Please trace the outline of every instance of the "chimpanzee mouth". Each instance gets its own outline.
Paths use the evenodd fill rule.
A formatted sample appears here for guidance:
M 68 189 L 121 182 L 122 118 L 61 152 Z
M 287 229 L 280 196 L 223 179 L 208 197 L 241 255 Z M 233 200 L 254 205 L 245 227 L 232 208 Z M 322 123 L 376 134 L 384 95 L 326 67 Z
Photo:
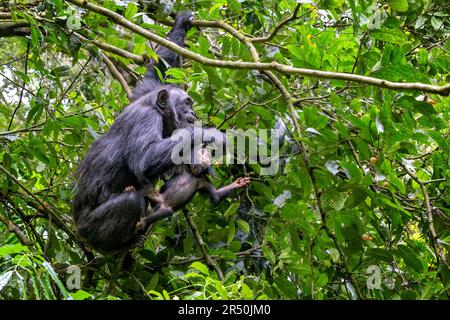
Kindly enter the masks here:
M 186 118 L 187 122 L 191 124 L 194 124 L 197 119 L 195 116 L 190 116 Z

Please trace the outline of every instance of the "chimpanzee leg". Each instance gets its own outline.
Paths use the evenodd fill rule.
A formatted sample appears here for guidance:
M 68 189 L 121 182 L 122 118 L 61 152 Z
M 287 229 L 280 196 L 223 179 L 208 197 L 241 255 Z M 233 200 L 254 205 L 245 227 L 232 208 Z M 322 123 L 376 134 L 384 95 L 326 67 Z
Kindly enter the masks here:
M 173 214 L 174 210 L 170 207 L 167 206 L 163 203 L 159 203 L 152 212 L 143 218 L 136 226 L 136 228 L 141 230 L 143 230 L 138 233 L 145 233 L 151 224 L 165 217 L 167 217 Z
M 83 237 L 90 243 L 97 248 L 101 250 L 109 251 L 121 249 L 128 245 L 136 235 L 136 231 L 135 226 L 140 217 L 145 215 L 147 205 L 143 197 L 136 192 L 125 192 L 125 193 L 114 195 L 107 201 L 92 211 L 86 214 L 84 218 L 78 226 L 79 233 Z

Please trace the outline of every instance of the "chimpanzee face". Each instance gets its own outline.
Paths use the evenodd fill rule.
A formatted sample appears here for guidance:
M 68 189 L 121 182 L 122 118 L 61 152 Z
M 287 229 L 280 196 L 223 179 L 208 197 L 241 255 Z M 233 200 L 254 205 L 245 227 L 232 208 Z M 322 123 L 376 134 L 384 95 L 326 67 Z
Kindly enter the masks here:
M 164 119 L 164 135 L 170 135 L 175 129 L 184 128 L 193 124 L 197 118 L 195 113 L 192 108 L 193 104 L 193 100 L 185 91 L 173 86 L 167 86 L 159 90 L 157 97 L 157 101 L 156 103 L 157 107 L 163 115 Z

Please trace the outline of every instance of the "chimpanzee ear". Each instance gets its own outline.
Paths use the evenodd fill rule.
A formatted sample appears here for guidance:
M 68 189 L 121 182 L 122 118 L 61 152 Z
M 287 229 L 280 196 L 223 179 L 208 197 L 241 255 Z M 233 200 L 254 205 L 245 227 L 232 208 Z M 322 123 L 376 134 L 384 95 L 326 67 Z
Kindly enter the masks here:
M 158 92 L 157 97 L 157 105 L 162 108 L 164 108 L 167 106 L 169 98 L 169 94 L 168 90 L 164 89 L 162 89 Z

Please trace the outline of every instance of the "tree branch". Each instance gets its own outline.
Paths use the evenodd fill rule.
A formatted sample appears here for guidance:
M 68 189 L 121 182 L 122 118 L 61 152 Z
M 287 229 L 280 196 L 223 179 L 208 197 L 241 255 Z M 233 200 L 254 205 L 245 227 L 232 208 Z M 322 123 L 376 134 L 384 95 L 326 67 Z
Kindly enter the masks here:
M 12 13 L 10 12 L 0 12 L 0 19 L 11 19 L 12 17 Z
M 132 92 L 126 81 L 109 58 L 104 54 L 102 54 L 103 58 L 103 59 L 109 70 L 112 76 L 120 83 L 126 94 L 128 99 L 130 99 L 132 95 Z
M 208 254 L 206 246 L 200 233 L 192 217 L 188 214 L 187 210 L 183 209 L 183 213 L 190 227 L 199 246 L 203 257 L 206 261 L 208 265 L 214 268 L 220 280 L 223 280 L 224 278 L 223 274 L 220 268 L 217 263 L 213 260 L 209 254 Z
M 10 131 L 11 129 L 12 124 L 17 111 L 18 111 L 22 104 L 24 90 L 26 84 L 24 79 L 23 81 L 23 85 L 21 89 L 18 105 L 16 107 L 13 111 L 12 115 L 11 116 L 7 131 Z M 30 47 L 30 43 L 28 40 L 27 45 L 25 61 L 24 72 L 26 76 L 28 72 L 28 63 Z
M 2 215 L 0 215 L 0 222 L 4 223 L 7 227 L 9 231 L 14 233 L 22 244 L 26 246 L 32 245 L 32 243 L 26 236 L 20 228 L 13 222 L 7 218 Z
M 142 56 L 134 54 L 122 49 L 103 42 L 96 40 L 91 40 L 78 33 L 76 33 L 76 37 L 77 35 L 81 40 L 85 42 L 89 42 L 101 49 L 115 54 L 125 58 L 133 61 L 137 64 L 141 65 L 145 63 L 146 59 Z
M 291 21 L 297 19 L 297 15 L 301 5 L 299 2 L 294 9 L 291 15 L 283 19 L 273 30 L 268 36 L 261 37 L 257 37 L 249 39 L 252 43 L 256 43 L 265 42 L 272 40 L 277 34 L 280 29 L 285 25 Z
M 450 94 L 450 84 L 438 86 L 420 83 L 399 83 L 371 77 L 344 73 L 298 68 L 284 65 L 274 61 L 269 63 L 245 62 L 225 60 L 217 60 L 205 57 L 177 45 L 168 40 L 153 33 L 127 20 L 122 16 L 112 11 L 84 0 L 66 0 L 69 2 L 92 11 L 109 18 L 114 22 L 152 41 L 164 46 L 182 56 L 208 66 L 234 69 L 278 71 L 285 74 L 299 75 L 329 79 L 350 81 L 368 84 L 394 90 L 417 90 L 446 96 Z
M 418 176 L 405 165 L 399 161 L 397 162 L 407 173 L 412 179 L 418 183 L 421 188 L 425 203 L 426 207 L 426 212 L 428 221 L 432 247 L 434 248 L 435 253 L 438 264 L 439 264 L 439 259 L 440 257 L 443 263 L 447 264 L 445 255 L 442 246 L 438 240 L 438 236 L 434 226 L 432 208 L 431 203 L 427 189 L 425 184 L 422 180 L 418 178 Z
M 27 27 L 29 26 L 28 22 L 22 21 L 20 22 L 14 22 L 0 23 L 0 37 L 21 36 L 26 36 L 30 34 L 30 29 Z

